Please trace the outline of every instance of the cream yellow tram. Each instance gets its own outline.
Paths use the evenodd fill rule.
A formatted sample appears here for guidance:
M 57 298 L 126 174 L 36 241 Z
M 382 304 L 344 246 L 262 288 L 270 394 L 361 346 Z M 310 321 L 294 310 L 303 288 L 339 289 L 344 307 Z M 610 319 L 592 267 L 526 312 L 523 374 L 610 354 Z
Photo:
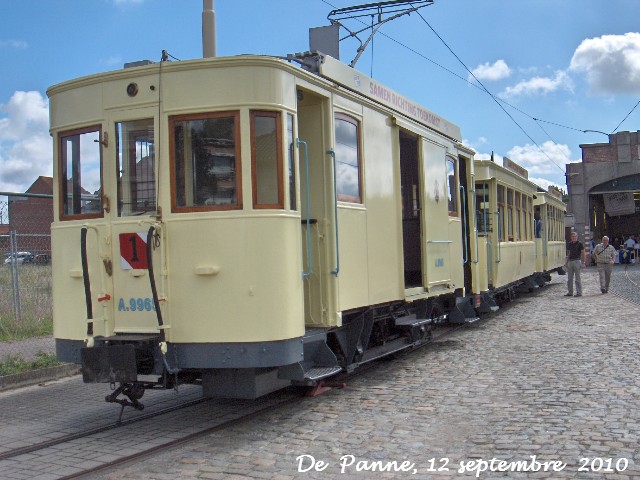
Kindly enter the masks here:
M 536 272 L 547 275 L 551 272 L 556 271 L 563 274 L 566 254 L 565 223 L 566 205 L 562 199 L 562 193 L 556 188 L 552 186 L 546 191 L 541 189 L 534 195 L 535 239 L 536 261 Z
M 251 56 L 154 63 L 69 81 L 49 88 L 52 135 L 54 139 L 55 213 L 52 228 L 54 287 L 54 332 L 59 360 L 82 364 L 84 381 L 120 384 L 107 400 L 138 407 L 144 389 L 189 382 L 202 384 L 206 396 L 254 398 L 291 384 L 318 385 L 323 379 L 371 360 L 427 342 L 434 322 L 475 322 L 478 312 L 495 309 L 492 295 L 534 274 L 533 184 L 487 162 L 473 163 L 473 151 L 463 146 L 458 126 L 328 56 L 314 53 L 283 59 Z

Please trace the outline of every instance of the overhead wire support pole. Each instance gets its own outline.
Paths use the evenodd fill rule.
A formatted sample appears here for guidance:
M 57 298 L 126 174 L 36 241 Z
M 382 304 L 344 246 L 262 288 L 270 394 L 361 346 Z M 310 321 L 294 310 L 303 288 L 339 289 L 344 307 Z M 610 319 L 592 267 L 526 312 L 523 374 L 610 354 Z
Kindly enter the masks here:
M 332 24 L 336 24 L 344 28 L 350 33 L 339 41 L 353 37 L 360 41 L 360 46 L 355 57 L 349 65 L 353 68 L 364 51 L 382 25 L 401 16 L 408 15 L 426 6 L 433 4 L 435 0 L 418 0 L 414 1 L 398 0 L 380 2 L 369 4 L 359 5 L 331 11 L 327 17 Z M 369 16 L 373 18 L 376 14 L 378 18 L 378 22 L 362 29 L 354 32 L 345 26 L 341 21 L 347 19 L 356 19 L 365 16 Z M 370 28 L 371 32 L 364 44 L 357 35 Z M 394 14 L 385 19 L 381 18 L 385 14 Z

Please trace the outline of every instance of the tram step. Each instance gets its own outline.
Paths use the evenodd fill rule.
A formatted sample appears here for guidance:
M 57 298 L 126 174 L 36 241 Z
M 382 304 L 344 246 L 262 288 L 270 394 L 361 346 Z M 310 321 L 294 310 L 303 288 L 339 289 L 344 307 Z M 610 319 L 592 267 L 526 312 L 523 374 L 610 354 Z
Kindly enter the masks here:
M 417 319 L 415 314 L 405 316 L 396 318 L 395 321 L 395 326 L 401 328 L 403 327 L 408 328 L 412 327 L 417 326 L 429 325 L 431 323 L 431 319 L 425 318 L 427 319 Z
M 343 370 L 341 369 L 343 368 L 334 366 L 335 367 L 314 367 L 309 369 L 304 372 L 304 376 L 305 380 L 309 380 L 314 381 L 320 380 L 336 374 Z

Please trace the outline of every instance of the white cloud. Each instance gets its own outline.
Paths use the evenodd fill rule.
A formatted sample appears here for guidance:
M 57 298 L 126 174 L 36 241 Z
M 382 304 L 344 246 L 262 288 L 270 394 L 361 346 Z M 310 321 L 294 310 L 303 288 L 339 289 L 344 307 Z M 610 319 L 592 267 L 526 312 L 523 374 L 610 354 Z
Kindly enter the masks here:
M 472 70 L 473 75 L 480 81 L 486 80 L 491 81 L 497 81 L 509 77 L 511 73 L 511 70 L 504 60 L 500 59 L 492 64 L 486 63 L 477 66 L 476 68 Z
M 575 51 L 570 64 L 570 69 L 574 71 L 585 72 L 592 92 L 598 94 L 625 93 L 635 94 L 640 93 L 640 33 L 633 32 L 622 35 L 608 35 L 584 40 Z
M 15 91 L 8 103 L 0 105 L 0 114 L 6 115 L 0 121 L 0 191 L 7 191 L 24 192 L 39 175 L 52 175 L 52 142 L 48 130 L 48 101 L 38 92 Z
M 573 91 L 573 84 L 570 77 L 563 71 L 557 71 L 554 77 L 534 77 L 528 80 L 522 81 L 512 87 L 507 87 L 499 96 L 506 98 L 523 95 L 534 95 L 551 93 L 557 90 L 564 89 L 569 91 Z
M 26 49 L 28 47 L 28 43 L 24 41 L 12 39 L 7 39 L 9 40 L 0 40 L 0 48 Z
M 523 146 L 515 146 L 505 155 L 529 171 L 530 176 L 541 175 L 551 175 L 564 174 L 565 169 L 565 165 L 572 162 L 579 161 L 579 159 L 571 160 L 571 150 L 567 145 L 561 144 L 557 144 L 551 141 L 547 141 L 539 146 L 527 144 Z
M 116 66 L 120 68 L 124 65 L 124 62 L 122 56 L 117 55 L 113 55 L 109 57 L 104 59 L 101 59 L 101 63 L 109 67 L 113 67 Z
M 483 146 L 488 144 L 489 143 L 487 138 L 483 136 L 480 136 L 474 141 L 467 139 L 463 138 L 462 140 L 462 144 L 467 146 L 473 149 L 477 152 L 478 152 L 480 148 L 483 148 Z M 476 153 L 476 157 L 477 159 L 477 155 Z
M 503 162 L 503 157 L 500 155 L 494 152 L 490 153 L 477 153 L 474 157 L 475 159 L 480 160 L 490 160 L 493 155 L 494 162 L 502 166 Z
M 579 161 L 581 159 L 571 159 L 571 150 L 567 145 L 561 144 L 556 144 L 552 141 L 548 141 L 539 146 L 527 144 L 523 146 L 514 146 L 504 155 L 527 170 L 529 174 L 529 180 L 537 185 L 546 189 L 551 185 L 555 185 L 566 190 L 566 186 L 564 174 L 566 164 Z M 492 153 L 477 153 L 474 158 L 480 160 L 490 160 Z M 493 152 L 494 162 L 502 167 L 503 164 L 503 156 Z
M 566 192 L 567 188 L 565 181 L 554 180 L 550 180 L 545 178 L 538 178 L 530 177 L 529 180 L 535 184 L 547 190 L 552 185 Z

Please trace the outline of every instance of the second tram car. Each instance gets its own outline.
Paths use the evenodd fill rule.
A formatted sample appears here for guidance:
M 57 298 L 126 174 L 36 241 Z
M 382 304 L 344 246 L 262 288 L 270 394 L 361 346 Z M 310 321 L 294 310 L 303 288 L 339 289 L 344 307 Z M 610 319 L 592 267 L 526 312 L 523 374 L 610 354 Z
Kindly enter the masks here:
M 562 193 L 554 187 L 550 187 L 547 191 L 541 189 L 535 194 L 534 203 L 535 214 L 536 272 L 544 275 L 547 280 L 550 272 L 556 271 L 561 274 L 565 273 L 564 269 L 566 254 L 565 223 L 566 205 L 562 199 Z
M 54 333 L 59 360 L 81 364 L 84 381 L 119 384 L 107 400 L 137 407 L 145 388 L 172 387 L 180 383 L 201 383 L 207 396 L 255 398 L 288 385 L 315 385 L 338 372 L 349 371 L 366 362 L 428 341 L 435 322 L 475 322 L 479 312 L 495 309 L 494 295 L 536 274 L 533 222 L 534 184 L 510 171 L 485 161 L 473 163 L 474 151 L 462 145 L 459 127 L 332 57 L 313 52 L 284 59 L 249 56 L 152 63 L 64 82 L 49 89 L 51 130 L 54 141 L 54 221 L 52 227 L 54 303 Z

